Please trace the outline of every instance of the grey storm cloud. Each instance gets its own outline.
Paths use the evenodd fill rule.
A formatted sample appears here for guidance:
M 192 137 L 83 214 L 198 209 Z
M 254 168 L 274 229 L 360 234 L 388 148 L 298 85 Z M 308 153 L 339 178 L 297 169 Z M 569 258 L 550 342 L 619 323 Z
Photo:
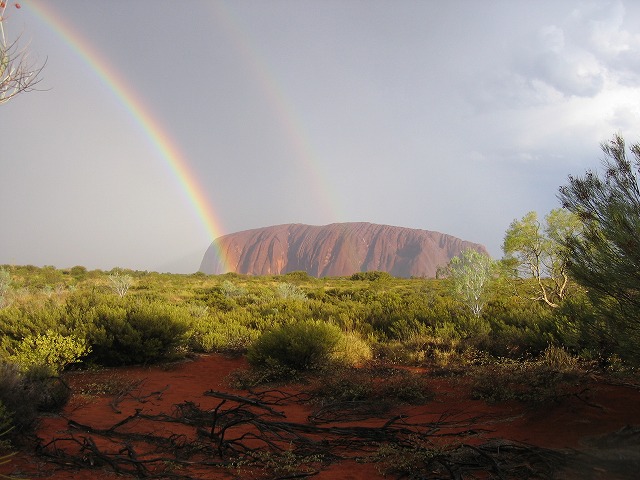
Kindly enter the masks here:
M 636 86 L 640 78 L 640 36 L 624 28 L 625 10 L 623 3 L 615 2 L 611 4 L 596 4 L 576 9 L 556 23 L 543 25 L 516 44 L 508 55 L 510 59 L 499 70 L 487 74 L 471 102 L 482 109 L 487 106 L 507 108 L 518 108 L 551 104 L 570 97 L 592 98 L 601 93 L 607 82 L 616 82 L 622 85 Z

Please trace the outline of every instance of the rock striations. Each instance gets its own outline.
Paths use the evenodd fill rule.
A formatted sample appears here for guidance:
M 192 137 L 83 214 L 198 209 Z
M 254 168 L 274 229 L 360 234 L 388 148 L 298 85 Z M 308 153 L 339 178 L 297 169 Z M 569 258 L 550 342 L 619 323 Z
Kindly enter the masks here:
M 434 277 L 438 267 L 447 265 L 451 258 L 470 248 L 488 254 L 484 246 L 441 233 L 423 230 L 367 223 L 337 223 L 324 226 L 315 226 L 300 224 L 288 224 L 248 230 L 223 236 L 216 239 L 205 253 L 200 269 L 203 273 L 214 274 L 233 272 L 254 275 L 274 275 L 303 270 L 315 277 L 336 276 L 349 276 L 356 272 L 375 271 L 385 271 L 396 277 Z

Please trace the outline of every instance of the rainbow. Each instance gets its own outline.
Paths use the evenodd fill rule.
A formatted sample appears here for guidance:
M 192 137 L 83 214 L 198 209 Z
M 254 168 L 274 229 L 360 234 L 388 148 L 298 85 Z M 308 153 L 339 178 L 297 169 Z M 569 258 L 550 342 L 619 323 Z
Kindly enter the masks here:
M 135 91 L 85 38 L 81 37 L 72 27 L 56 14 L 50 3 L 25 2 L 22 6 L 35 15 L 67 44 L 91 69 L 103 83 L 123 105 L 145 134 L 150 143 L 173 173 L 197 215 L 201 220 L 211 240 L 221 236 L 223 229 L 217 215 L 198 182 L 186 159 L 175 142 L 167 133 L 158 120 L 152 116 Z M 218 258 L 225 271 L 232 271 L 222 253 L 218 251 Z
M 322 162 L 316 155 L 314 146 L 305 129 L 301 119 L 289 97 L 283 89 L 273 69 L 267 62 L 264 55 L 260 53 L 258 44 L 250 35 L 250 29 L 245 26 L 233 10 L 233 2 L 212 1 L 207 4 L 212 13 L 212 19 L 225 35 L 235 49 L 244 65 L 251 73 L 251 77 L 262 92 L 263 96 L 281 127 L 290 147 L 295 155 L 296 161 L 305 166 L 308 175 L 307 184 L 315 190 L 316 206 L 320 208 L 323 218 L 333 221 L 344 221 L 338 202 L 338 196 L 333 189 L 327 173 L 322 169 Z

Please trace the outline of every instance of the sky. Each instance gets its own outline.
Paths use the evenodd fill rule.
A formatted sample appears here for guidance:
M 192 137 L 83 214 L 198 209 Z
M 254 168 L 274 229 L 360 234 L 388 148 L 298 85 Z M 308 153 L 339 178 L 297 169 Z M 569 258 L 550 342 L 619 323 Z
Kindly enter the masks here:
M 634 1 L 508 0 L 269 0 L 128 0 L 22 0 L 19 8 L 8 6 L 3 25 L 9 38 L 17 37 L 35 63 L 46 63 L 38 91 L 25 93 L 0 106 L 0 264 L 110 269 L 116 267 L 163 272 L 194 273 L 215 236 L 289 222 L 322 225 L 338 222 L 368 222 L 442 232 L 485 245 L 494 258 L 502 257 L 501 245 L 509 223 L 533 210 L 541 216 L 560 206 L 556 194 L 568 177 L 598 168 L 603 155 L 599 145 L 621 133 L 630 144 L 640 141 L 640 4 Z

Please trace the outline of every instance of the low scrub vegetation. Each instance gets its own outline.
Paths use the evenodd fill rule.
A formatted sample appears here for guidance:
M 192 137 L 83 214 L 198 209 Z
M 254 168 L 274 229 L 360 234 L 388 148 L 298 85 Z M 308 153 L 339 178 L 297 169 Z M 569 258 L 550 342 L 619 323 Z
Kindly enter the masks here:
M 332 400 L 354 401 L 375 394 L 410 403 L 426 401 L 431 393 L 420 377 L 407 374 L 390 376 L 375 387 L 369 370 L 377 365 L 409 365 L 425 367 L 434 375 L 474 375 L 473 395 L 493 402 L 514 399 L 530 402 L 547 401 L 570 393 L 583 364 L 632 371 L 632 361 L 612 338 L 597 336 L 593 327 L 600 320 L 587 295 L 574 295 L 556 308 L 523 297 L 508 282 L 492 281 L 481 312 L 472 310 L 454 296 L 450 279 L 398 279 L 377 271 L 346 278 L 314 278 L 300 272 L 279 276 L 251 277 L 233 274 L 215 276 L 159 274 L 118 269 L 117 276 L 128 278 L 126 292 L 113 290 L 113 272 L 89 271 L 82 267 L 66 269 L 2 266 L 2 305 L 0 309 L 0 399 L 4 408 L 3 419 L 10 418 L 15 432 L 31 429 L 39 412 L 64 405 L 68 392 L 61 377 L 65 370 L 98 366 L 138 365 L 178 359 L 185 356 L 213 352 L 247 356 L 252 370 L 236 381 L 244 385 L 299 379 L 310 373 L 325 380 L 318 394 Z M 520 284 L 537 280 L 517 280 Z

